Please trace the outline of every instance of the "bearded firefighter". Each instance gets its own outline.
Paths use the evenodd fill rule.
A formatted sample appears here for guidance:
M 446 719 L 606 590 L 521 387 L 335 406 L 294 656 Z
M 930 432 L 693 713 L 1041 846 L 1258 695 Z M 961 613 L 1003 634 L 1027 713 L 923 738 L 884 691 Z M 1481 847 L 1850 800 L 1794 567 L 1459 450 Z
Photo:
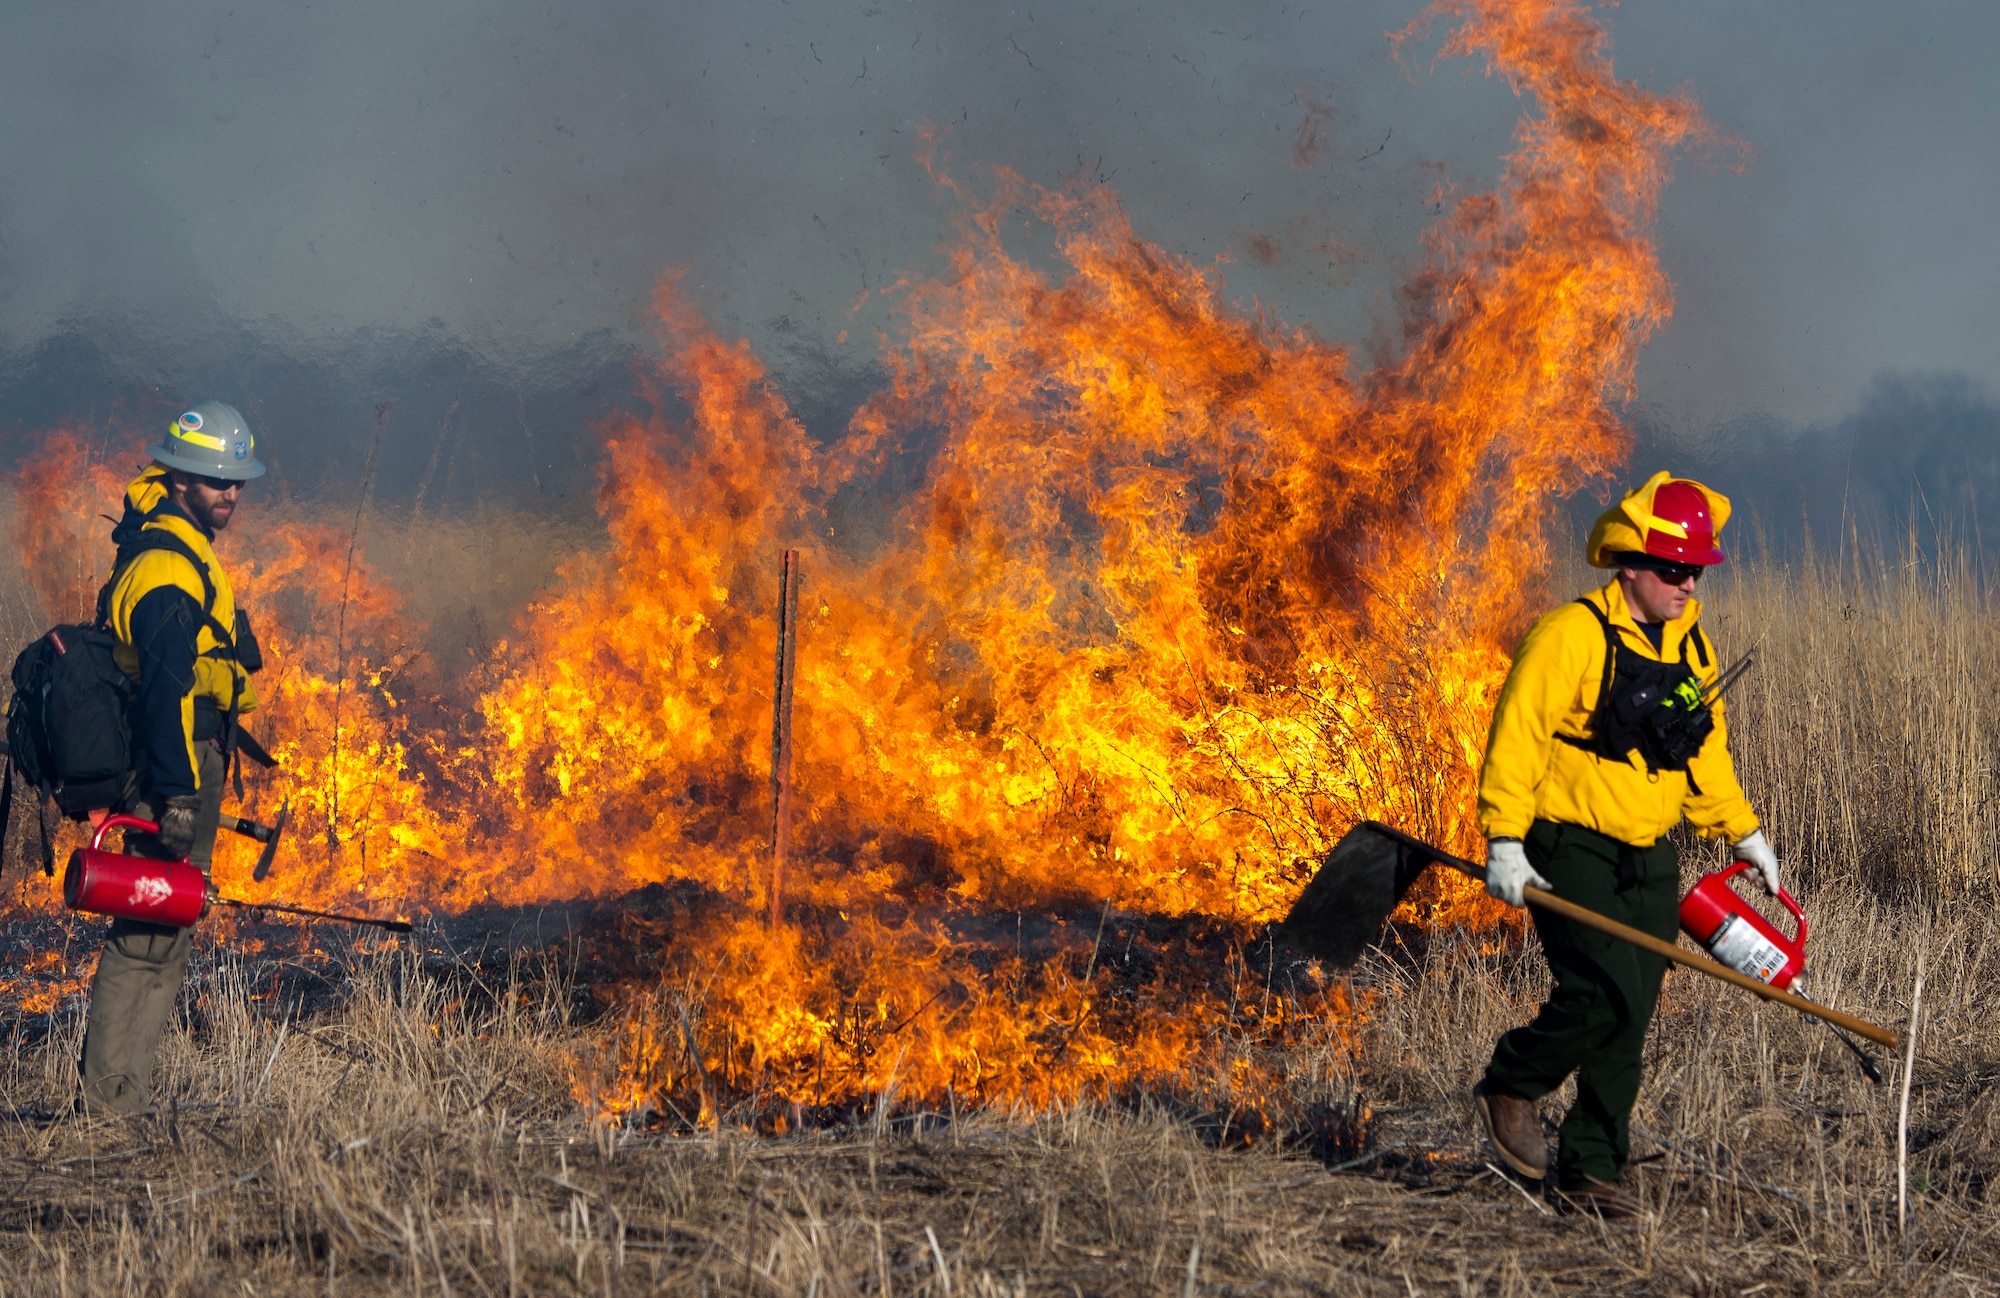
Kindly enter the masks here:
M 1703 571 L 1725 560 L 1717 538 L 1730 513 L 1729 500 L 1702 484 L 1660 472 L 1596 520 L 1587 544 L 1587 562 L 1614 575 L 1604 587 L 1546 614 L 1528 630 L 1495 709 L 1480 782 L 1479 818 L 1488 840 L 1487 890 L 1517 908 L 1531 884 L 1672 943 L 1677 934 L 1678 856 L 1666 833 L 1685 816 L 1701 836 L 1727 840 L 1768 891 L 1778 891 L 1780 864 L 1738 782 L 1728 748 L 1721 700 L 1709 696 L 1719 674 L 1716 649 L 1700 625 L 1701 604 L 1691 596 Z M 1561 1203 L 1607 1216 L 1633 1216 L 1639 1201 L 1619 1182 L 1628 1156 L 1628 1120 L 1640 1085 L 1642 1046 L 1667 963 L 1662 958 L 1540 909 L 1531 912 L 1554 985 L 1534 1020 L 1502 1036 L 1473 1094 L 1488 1139 L 1504 1161 L 1523 1177 L 1546 1179 L 1549 1154 L 1535 1102 L 1576 1074 L 1576 1099 L 1560 1126 L 1554 1184 Z
M 230 521 L 247 481 L 265 474 L 251 431 L 233 406 L 205 401 L 177 416 L 161 443 L 147 448 L 153 462 L 127 487 L 123 518 L 111 533 L 119 551 L 112 577 L 99 596 L 99 619 L 118 640 L 114 659 L 136 686 L 133 727 L 138 766 L 133 814 L 158 823 L 158 835 L 127 835 L 127 852 L 163 859 L 186 859 L 208 874 L 237 721 L 257 705 L 249 674 L 262 665 L 254 639 L 213 546 Z M 157 1044 L 178 995 L 192 944 L 191 930 L 121 917 L 112 922 L 93 982 L 82 1059 L 83 1104 L 92 1113 L 135 1113 L 149 1108 Z

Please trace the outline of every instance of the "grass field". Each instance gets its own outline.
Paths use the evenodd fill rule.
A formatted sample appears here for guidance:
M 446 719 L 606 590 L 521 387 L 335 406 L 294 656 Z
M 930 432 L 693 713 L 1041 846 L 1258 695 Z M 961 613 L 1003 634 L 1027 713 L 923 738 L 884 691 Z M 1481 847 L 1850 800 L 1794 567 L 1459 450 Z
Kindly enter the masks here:
M 841 1124 L 779 1137 L 748 1134 L 730 1112 L 696 1135 L 588 1122 L 580 1097 L 619 1014 L 584 1015 L 561 951 L 483 967 L 396 945 L 329 947 L 337 987 L 301 1016 L 271 989 L 271 959 L 208 945 L 163 1055 L 160 1112 L 143 1120 L 91 1121 L 72 1114 L 80 1002 L 14 1024 L 4 1085 L 14 1120 L 0 1127 L 0 1287 L 50 1293 L 850 1294 L 1981 1293 L 2000 1289 L 2000 1033 L 1993 1028 L 2000 932 L 1989 897 L 2000 846 L 1994 789 L 2000 650 L 1990 596 L 1970 567 L 1913 561 L 1751 567 L 1716 586 L 1710 626 L 1728 654 L 1756 644 L 1760 665 L 1731 703 L 1738 761 L 1812 918 L 1813 994 L 1916 1036 L 1909 1088 L 1907 1190 L 1898 1213 L 1898 1113 L 1904 1060 L 1883 1057 L 1887 1088 L 1871 1087 L 1827 1029 L 1681 971 L 1670 976 L 1652 1040 L 1632 1176 L 1654 1213 L 1634 1224 L 1565 1217 L 1487 1165 L 1465 1095 L 1495 1037 L 1531 1012 L 1542 989 L 1539 961 L 1505 930 L 1401 935 L 1355 973 L 1356 1016 L 1251 1062 L 1282 1079 L 1275 1095 L 1235 1096 L 1227 1063 L 1265 1048 L 1218 1021 L 1220 1071 L 1172 1089 L 1027 1112 L 907 1104 L 888 1090 Z M 1188 1095 L 1255 1102 L 1276 1119 L 1254 1140 L 1211 1104 L 1197 1112 Z M 1689 842 L 1683 865 L 1691 880 L 1717 849 Z M 1264 994 L 1285 995 L 1286 970 L 1272 963 Z

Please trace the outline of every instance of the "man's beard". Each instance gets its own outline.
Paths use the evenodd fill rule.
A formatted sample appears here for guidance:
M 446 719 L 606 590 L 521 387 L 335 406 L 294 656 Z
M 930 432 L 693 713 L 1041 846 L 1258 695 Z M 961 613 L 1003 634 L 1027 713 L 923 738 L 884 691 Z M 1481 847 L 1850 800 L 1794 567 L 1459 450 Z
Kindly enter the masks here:
M 212 533 L 220 531 L 224 529 L 233 513 L 233 506 L 219 504 L 205 508 L 190 498 L 186 503 L 196 522 Z

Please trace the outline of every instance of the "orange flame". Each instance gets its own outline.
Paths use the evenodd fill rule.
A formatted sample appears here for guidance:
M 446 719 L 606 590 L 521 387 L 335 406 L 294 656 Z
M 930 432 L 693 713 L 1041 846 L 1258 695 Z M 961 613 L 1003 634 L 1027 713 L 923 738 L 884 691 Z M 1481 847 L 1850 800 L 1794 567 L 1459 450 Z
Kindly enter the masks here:
M 21 568 L 41 606 L 37 611 L 52 622 L 86 622 L 94 619 L 95 602 L 102 577 L 95 564 L 107 529 L 98 512 L 108 510 L 115 516 L 125 486 L 133 475 L 105 462 L 82 429 L 61 429 L 48 434 L 39 452 L 24 463 L 15 476 L 16 505 L 11 532 Z
M 671 883 L 707 899 L 676 923 L 669 980 L 634 1009 L 609 1068 L 582 1065 L 578 1095 L 612 1112 L 648 1107 L 676 1092 L 713 1118 L 718 1087 L 755 1088 L 809 1103 L 885 1090 L 1036 1102 L 1216 1065 L 1229 1052 L 1209 1012 L 1231 1005 L 1239 1039 L 1299 1029 L 1294 1012 L 1245 1018 L 1239 987 L 1195 979 L 1113 999 L 1114 975 L 1081 941 L 1053 958 L 966 936 L 1001 914 L 1083 908 L 1244 926 L 1277 918 L 1329 843 L 1359 817 L 1384 818 L 1462 852 L 1476 844 L 1471 795 L 1491 702 L 1542 583 L 1550 506 L 1616 467 L 1628 443 L 1613 404 L 1630 396 L 1637 348 L 1670 311 L 1670 291 L 1647 234 L 1675 150 L 1706 132 L 1695 106 L 1614 79 L 1601 30 L 1570 0 L 1440 0 L 1397 40 L 1446 20 L 1445 55 L 1476 56 L 1532 101 L 1496 190 L 1454 198 L 1410 287 L 1402 358 L 1355 376 L 1346 350 L 1229 307 L 1218 275 L 1145 243 L 1109 193 L 1057 194 L 1002 170 L 983 204 L 931 162 L 966 208 L 942 278 L 899 286 L 908 325 L 884 357 L 890 380 L 830 446 L 810 438 L 747 345 L 714 337 L 671 276 L 657 294 L 667 378 L 689 415 L 612 423 L 599 498 L 610 545 L 568 567 L 490 662 L 469 725 L 419 727 L 397 689 L 412 637 L 391 593 L 324 528 L 266 525 L 240 582 L 256 608 L 276 611 L 267 727 L 302 827 L 300 857 L 263 889 L 246 879 L 250 848 L 226 855 L 218 876 L 235 891 L 324 905 L 527 903 Z M 769 879 L 769 740 L 777 557 L 785 546 L 804 550 L 790 926 L 759 923 Z M 1066 270 L 1050 275 L 1008 249 L 1009 216 L 1025 209 L 1051 229 Z M 1446 883 L 1429 901 L 1435 916 L 1478 920 L 1484 899 Z

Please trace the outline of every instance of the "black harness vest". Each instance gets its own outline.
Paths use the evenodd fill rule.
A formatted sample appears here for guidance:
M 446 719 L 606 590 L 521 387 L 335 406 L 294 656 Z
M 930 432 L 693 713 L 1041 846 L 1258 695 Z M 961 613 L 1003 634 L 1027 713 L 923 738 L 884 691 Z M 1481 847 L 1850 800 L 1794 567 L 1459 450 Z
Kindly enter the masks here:
M 1587 599 L 1577 599 L 1601 624 L 1607 642 L 1603 674 L 1587 737 L 1556 736 L 1564 742 L 1609 761 L 1627 763 L 1636 750 L 1650 772 L 1677 771 L 1685 773 L 1715 725 L 1711 703 L 1688 659 L 1690 644 L 1704 670 L 1710 666 L 1708 647 L 1697 621 L 1682 640 L 1679 662 L 1652 661 L 1626 647 L 1605 613 Z M 1690 787 L 1700 793 L 1690 774 Z

